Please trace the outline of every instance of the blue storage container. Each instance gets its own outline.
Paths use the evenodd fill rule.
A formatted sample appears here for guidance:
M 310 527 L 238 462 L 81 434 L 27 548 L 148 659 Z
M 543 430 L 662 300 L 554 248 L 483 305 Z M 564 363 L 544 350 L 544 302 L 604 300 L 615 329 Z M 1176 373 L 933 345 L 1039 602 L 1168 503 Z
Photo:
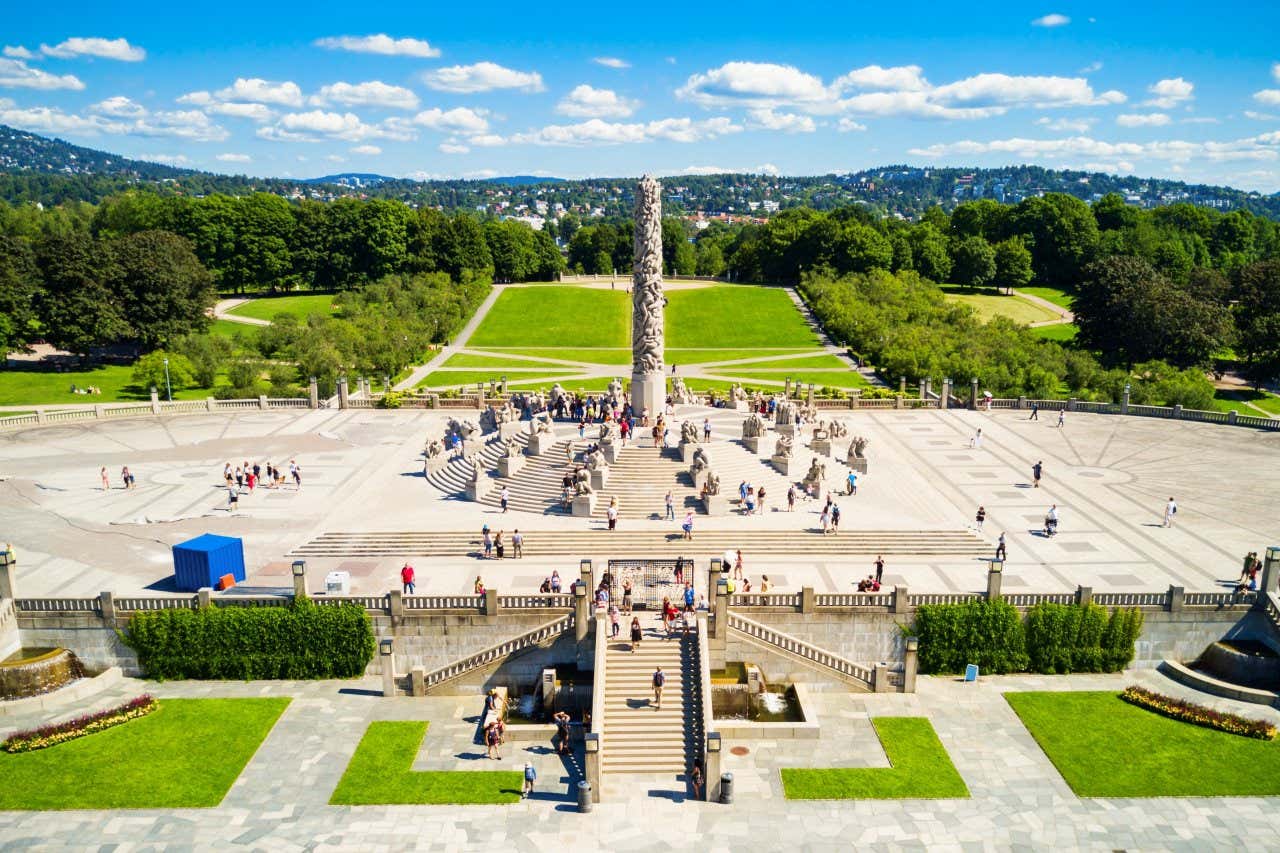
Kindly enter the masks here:
M 219 578 L 228 574 L 232 575 L 238 584 L 246 578 L 242 539 L 211 534 L 205 534 L 191 540 L 172 546 L 176 585 L 179 590 L 193 592 L 204 587 L 216 587 Z

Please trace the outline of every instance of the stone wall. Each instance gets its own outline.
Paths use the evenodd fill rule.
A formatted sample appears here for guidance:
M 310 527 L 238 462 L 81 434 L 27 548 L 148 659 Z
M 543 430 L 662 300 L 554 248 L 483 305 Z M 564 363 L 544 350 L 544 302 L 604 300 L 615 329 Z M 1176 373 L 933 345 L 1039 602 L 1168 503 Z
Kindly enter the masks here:
M 505 610 L 494 616 L 475 614 L 457 615 L 435 614 L 420 614 L 406 615 L 393 626 L 391 616 L 373 615 L 372 620 L 376 639 L 393 638 L 397 670 L 403 673 L 414 667 L 422 666 L 430 671 L 541 626 L 562 615 L 564 611 L 548 610 L 533 611 Z M 382 673 L 377 655 L 366 670 L 371 675 Z M 560 649 L 567 656 L 563 662 L 572 662 L 575 658 L 571 652 Z
M 1133 668 L 1148 669 L 1158 667 L 1163 660 L 1186 662 L 1194 661 L 1208 645 L 1222 638 L 1251 639 L 1274 643 L 1275 629 L 1263 612 L 1240 609 L 1187 608 L 1177 613 L 1145 610 L 1143 632 L 1137 643 Z
M 114 666 L 120 668 L 125 675 L 136 677 L 142 675 L 135 653 L 121 642 L 113 627 L 108 627 L 100 617 L 87 613 L 74 614 L 21 614 L 17 621 L 22 645 L 30 647 L 63 647 L 73 652 L 90 671 L 102 671 Z

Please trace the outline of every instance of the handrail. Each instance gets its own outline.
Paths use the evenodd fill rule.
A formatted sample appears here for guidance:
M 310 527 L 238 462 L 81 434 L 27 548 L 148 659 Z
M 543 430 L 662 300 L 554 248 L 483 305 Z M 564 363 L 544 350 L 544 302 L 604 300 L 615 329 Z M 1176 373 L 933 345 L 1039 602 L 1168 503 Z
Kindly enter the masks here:
M 730 611 L 728 613 L 728 626 L 758 641 L 811 663 L 831 670 L 847 680 L 857 681 L 868 687 L 872 686 L 872 671 L 841 656 Z
M 455 596 L 405 596 L 402 601 L 405 610 L 463 609 L 482 611 L 484 603 L 484 596 L 478 595 L 457 595 Z
M 713 697 L 710 671 L 710 654 L 707 621 L 710 613 L 700 613 L 697 618 L 697 631 L 701 712 L 702 742 L 704 765 L 706 767 L 705 756 L 709 734 L 715 730 L 714 725 Z
M 575 611 L 570 611 L 554 620 L 496 644 L 453 661 L 426 674 L 425 679 L 426 690 L 430 690 L 446 682 L 535 645 L 573 628 L 575 621 Z
M 500 609 L 543 609 L 558 608 L 569 609 L 573 607 L 573 595 L 560 593 L 535 593 L 537 594 L 498 595 L 498 604 Z
M 53 598 L 17 599 L 15 603 L 16 609 L 21 612 L 98 612 L 100 608 L 100 598 Z
M 1280 629 L 1280 597 L 1275 593 L 1268 592 L 1266 602 L 1266 611 L 1276 627 Z
M 606 620 L 601 613 L 592 617 L 595 630 L 594 664 L 591 719 L 590 731 L 596 734 L 599 766 L 603 766 L 606 745 L 604 741 L 606 704 L 605 704 L 608 634 Z
M 156 597 L 136 597 L 115 599 L 114 604 L 117 611 L 156 611 L 174 609 L 195 609 L 198 605 L 196 596 L 188 597 L 170 597 L 166 598 Z

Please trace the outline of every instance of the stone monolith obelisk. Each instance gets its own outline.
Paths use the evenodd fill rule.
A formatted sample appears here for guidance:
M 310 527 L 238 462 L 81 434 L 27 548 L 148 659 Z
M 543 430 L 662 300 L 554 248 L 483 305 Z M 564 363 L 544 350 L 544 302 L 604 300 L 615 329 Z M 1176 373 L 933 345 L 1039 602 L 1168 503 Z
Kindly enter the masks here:
M 650 176 L 640 179 L 636 194 L 633 281 L 633 313 L 632 336 L 633 366 L 631 396 L 632 409 L 638 416 L 646 409 L 655 418 L 663 410 L 665 403 L 664 342 L 664 298 L 662 272 L 662 238 L 660 184 Z

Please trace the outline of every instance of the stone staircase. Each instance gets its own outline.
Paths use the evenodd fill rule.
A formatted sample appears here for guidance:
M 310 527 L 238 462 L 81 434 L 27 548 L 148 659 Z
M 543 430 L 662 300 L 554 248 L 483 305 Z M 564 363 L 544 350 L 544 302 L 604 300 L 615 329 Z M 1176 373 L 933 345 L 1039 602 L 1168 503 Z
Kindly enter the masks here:
M 609 642 L 607 650 L 602 770 L 604 774 L 644 774 L 683 775 L 701 750 L 701 702 L 698 671 L 696 631 L 691 630 L 688 636 L 678 633 L 668 640 L 651 614 L 641 614 L 645 637 L 634 654 L 622 636 Z M 655 709 L 652 703 L 652 675 L 659 665 L 667 677 L 661 709 Z M 624 620 L 624 635 L 629 620 Z

